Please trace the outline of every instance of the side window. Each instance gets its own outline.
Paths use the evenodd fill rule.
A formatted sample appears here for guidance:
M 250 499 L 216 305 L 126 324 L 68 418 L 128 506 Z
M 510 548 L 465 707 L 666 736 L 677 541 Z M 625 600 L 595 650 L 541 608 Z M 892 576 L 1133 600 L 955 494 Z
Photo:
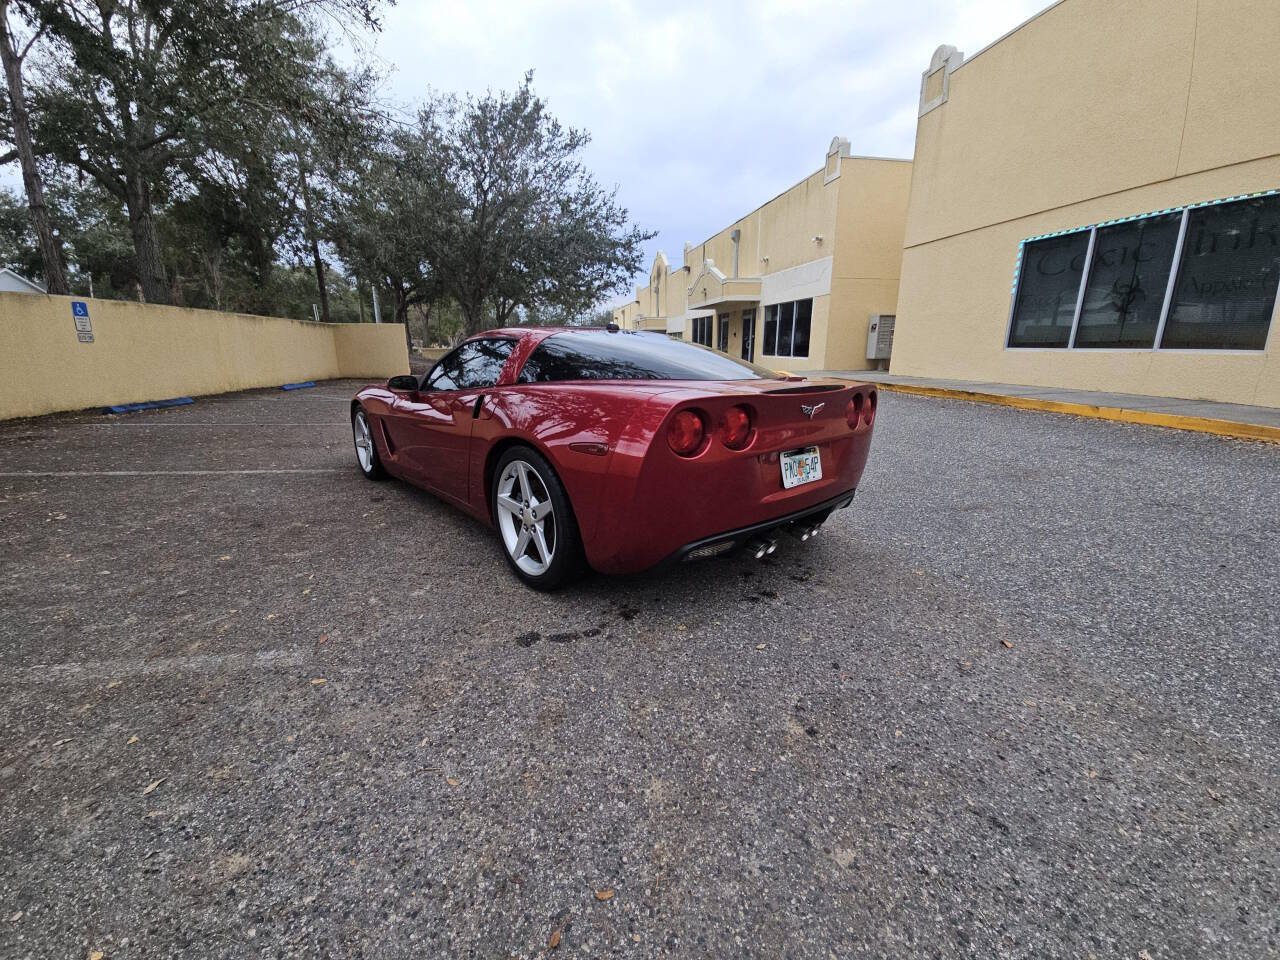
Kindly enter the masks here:
M 494 386 L 516 342 L 512 339 L 484 339 L 469 341 L 461 345 L 440 361 L 428 376 L 425 387 L 431 390 L 475 389 Z

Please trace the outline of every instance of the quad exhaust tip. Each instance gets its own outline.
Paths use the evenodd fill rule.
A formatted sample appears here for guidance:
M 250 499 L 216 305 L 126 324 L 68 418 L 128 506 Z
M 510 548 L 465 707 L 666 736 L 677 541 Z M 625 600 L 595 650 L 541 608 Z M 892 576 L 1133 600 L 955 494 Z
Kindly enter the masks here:
M 809 524 L 797 523 L 791 525 L 788 529 L 790 533 L 802 542 L 806 541 L 817 536 L 820 530 L 821 524 Z
M 750 541 L 747 546 L 757 560 L 761 560 L 766 556 L 774 553 L 777 548 L 777 541 L 771 538 L 757 538 Z

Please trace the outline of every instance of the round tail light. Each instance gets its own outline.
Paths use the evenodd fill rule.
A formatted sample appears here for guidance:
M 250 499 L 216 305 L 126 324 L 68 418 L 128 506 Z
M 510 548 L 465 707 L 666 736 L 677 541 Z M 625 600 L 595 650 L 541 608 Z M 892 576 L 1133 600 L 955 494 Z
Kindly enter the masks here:
M 863 420 L 869 426 L 872 422 L 875 415 L 877 403 L 877 393 L 873 389 L 868 396 L 868 400 L 863 411 Z
M 667 438 L 671 450 L 681 456 L 690 456 L 699 449 L 704 439 L 705 429 L 702 417 L 692 410 L 681 410 L 670 421 Z
M 846 406 L 846 421 L 851 429 L 857 429 L 859 425 L 859 421 L 861 417 L 864 406 L 864 396 L 860 393 L 855 393 Z
M 721 416 L 719 424 L 719 430 L 722 441 L 726 447 L 735 450 L 740 450 L 746 446 L 750 436 L 752 422 L 750 412 L 744 407 L 736 405 L 727 409 Z

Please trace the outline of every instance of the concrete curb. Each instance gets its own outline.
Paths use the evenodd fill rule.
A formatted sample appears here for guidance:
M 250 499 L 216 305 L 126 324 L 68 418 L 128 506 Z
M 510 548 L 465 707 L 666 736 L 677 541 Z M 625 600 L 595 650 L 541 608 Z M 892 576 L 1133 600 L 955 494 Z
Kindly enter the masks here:
M 1206 433 L 1226 437 L 1280 443 L 1280 427 L 1117 407 L 1111 407 L 955 389 L 872 381 L 880 389 L 918 395 L 980 402 L 1017 408 Z

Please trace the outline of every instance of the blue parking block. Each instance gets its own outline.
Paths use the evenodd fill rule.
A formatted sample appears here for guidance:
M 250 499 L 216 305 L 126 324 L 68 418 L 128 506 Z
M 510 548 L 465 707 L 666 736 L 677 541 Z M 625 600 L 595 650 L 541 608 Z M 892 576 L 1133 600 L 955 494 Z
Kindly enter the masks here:
M 298 389 L 311 388 L 316 386 L 315 381 L 307 381 L 303 382 L 283 384 L 280 389 L 288 391 Z
M 109 406 L 104 409 L 104 413 L 116 414 L 136 412 L 145 410 L 184 405 L 195 403 L 192 397 L 179 397 L 164 400 Z

